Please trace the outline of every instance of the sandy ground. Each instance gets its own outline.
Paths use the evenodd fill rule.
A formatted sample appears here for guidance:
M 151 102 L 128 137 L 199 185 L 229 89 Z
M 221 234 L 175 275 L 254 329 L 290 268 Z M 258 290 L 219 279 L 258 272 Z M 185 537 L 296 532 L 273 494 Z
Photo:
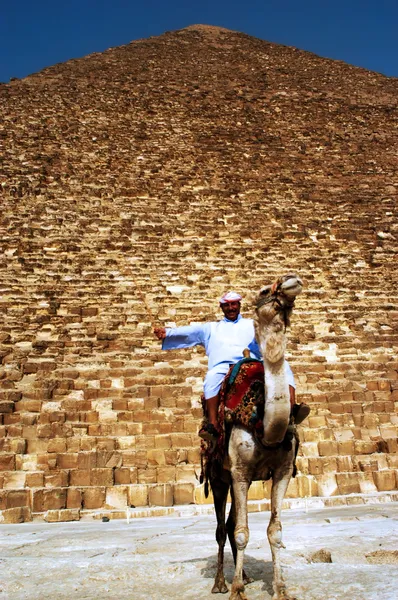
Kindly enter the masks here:
M 33 523 L 0 526 L 0 599 L 25 600 L 103 599 L 160 600 L 172 599 L 213 600 L 229 597 L 210 594 L 216 566 L 217 547 L 214 539 L 215 517 L 207 515 L 191 517 L 164 517 L 105 522 L 99 521 L 51 524 Z M 288 592 L 298 600 L 392 600 L 398 597 L 398 503 L 385 504 L 303 511 L 286 510 L 283 514 L 283 537 L 286 547 L 282 556 Z M 249 519 L 251 537 L 246 553 L 245 565 L 247 573 L 255 579 L 246 589 L 248 600 L 271 600 L 272 562 L 266 535 L 269 513 L 253 513 Z M 230 583 L 234 573 L 229 546 L 226 553 L 226 579 Z M 331 562 L 314 562 L 320 549 L 326 557 L 330 552 Z

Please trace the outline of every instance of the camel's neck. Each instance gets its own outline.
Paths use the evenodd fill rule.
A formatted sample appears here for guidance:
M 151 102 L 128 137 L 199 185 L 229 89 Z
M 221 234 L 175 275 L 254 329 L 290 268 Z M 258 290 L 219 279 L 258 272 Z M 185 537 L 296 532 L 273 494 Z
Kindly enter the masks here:
M 286 343 L 284 332 L 281 328 L 279 331 L 274 331 L 262 332 L 269 334 L 264 336 L 259 335 L 259 344 L 263 355 L 265 379 L 265 392 L 266 398 L 264 416 L 264 433 L 263 442 L 266 444 L 275 444 L 281 442 L 284 438 L 290 419 L 290 398 L 289 387 L 286 376 L 284 352 Z

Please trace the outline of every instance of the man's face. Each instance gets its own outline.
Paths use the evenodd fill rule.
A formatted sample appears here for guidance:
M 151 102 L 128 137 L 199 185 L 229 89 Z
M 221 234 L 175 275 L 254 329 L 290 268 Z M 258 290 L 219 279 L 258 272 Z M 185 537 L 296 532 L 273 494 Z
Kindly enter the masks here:
M 231 321 L 235 321 L 239 315 L 241 306 L 239 301 L 231 301 L 221 304 L 220 305 L 222 310 L 226 318 Z

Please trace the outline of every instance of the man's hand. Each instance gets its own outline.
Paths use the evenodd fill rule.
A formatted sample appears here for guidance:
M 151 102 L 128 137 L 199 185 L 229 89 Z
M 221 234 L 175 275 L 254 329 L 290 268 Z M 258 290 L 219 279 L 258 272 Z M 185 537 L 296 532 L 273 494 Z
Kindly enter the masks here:
M 165 339 L 166 335 L 166 328 L 162 327 L 158 327 L 160 328 L 154 328 L 154 333 L 156 337 L 160 340 L 161 340 Z

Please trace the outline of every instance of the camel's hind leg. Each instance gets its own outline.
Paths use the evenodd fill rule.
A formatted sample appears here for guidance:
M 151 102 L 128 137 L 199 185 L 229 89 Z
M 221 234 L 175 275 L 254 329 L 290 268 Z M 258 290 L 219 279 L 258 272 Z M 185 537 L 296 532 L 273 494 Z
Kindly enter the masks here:
M 236 551 L 235 570 L 231 591 L 230 600 L 247 600 L 244 590 L 243 569 L 244 552 L 248 542 L 249 536 L 247 506 L 247 498 L 250 482 L 243 480 L 237 480 L 233 477 L 233 490 L 235 499 L 236 513 L 236 521 L 234 533 L 234 538 Z
M 214 584 L 212 589 L 212 593 L 226 593 L 228 589 L 225 582 L 224 571 L 224 550 L 227 534 L 227 530 L 225 520 L 226 505 L 229 488 L 229 483 L 223 482 L 221 478 L 211 482 L 211 486 L 214 499 L 214 504 L 217 521 L 216 538 L 218 545 L 218 558 L 217 571 Z
M 271 517 L 267 531 L 268 538 L 271 549 L 273 562 L 273 584 L 274 594 L 272 600 L 295 600 L 287 594 L 282 572 L 280 558 L 280 549 L 285 547 L 282 542 L 282 537 L 281 514 L 282 505 L 291 476 L 292 468 L 286 470 L 286 466 L 285 468 L 275 470 L 273 477 L 271 496 Z

